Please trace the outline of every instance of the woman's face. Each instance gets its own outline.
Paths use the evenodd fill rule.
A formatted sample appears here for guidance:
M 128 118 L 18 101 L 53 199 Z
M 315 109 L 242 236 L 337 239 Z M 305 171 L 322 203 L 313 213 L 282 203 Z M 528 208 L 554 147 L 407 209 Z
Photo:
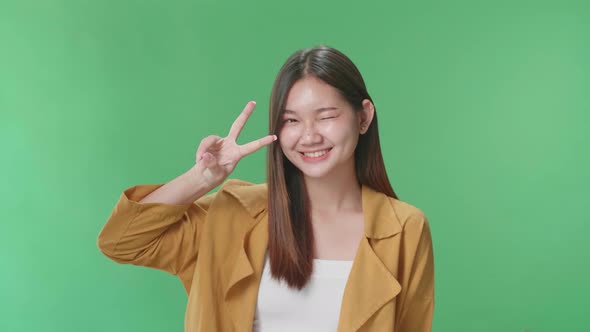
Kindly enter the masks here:
M 349 104 L 339 93 L 335 88 L 313 76 L 308 76 L 301 79 L 294 84 L 288 94 L 282 119 L 282 127 L 278 136 L 280 145 L 285 157 L 308 177 L 319 178 L 342 171 L 347 175 L 350 171 L 354 172 L 354 153 L 360 134 L 366 131 L 360 127 L 366 119 L 365 111 L 355 112 Z M 370 104 L 371 112 L 374 105 L 365 99 L 364 105 Z

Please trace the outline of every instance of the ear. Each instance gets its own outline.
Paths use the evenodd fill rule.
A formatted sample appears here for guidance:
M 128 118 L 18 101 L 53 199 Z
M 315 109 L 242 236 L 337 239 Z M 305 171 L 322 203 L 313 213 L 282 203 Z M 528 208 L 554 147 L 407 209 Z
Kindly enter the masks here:
M 362 106 L 363 106 L 362 110 L 358 113 L 359 117 L 359 122 L 360 134 L 365 134 L 370 126 L 374 116 L 375 110 L 373 103 L 368 99 L 364 99 L 362 102 Z

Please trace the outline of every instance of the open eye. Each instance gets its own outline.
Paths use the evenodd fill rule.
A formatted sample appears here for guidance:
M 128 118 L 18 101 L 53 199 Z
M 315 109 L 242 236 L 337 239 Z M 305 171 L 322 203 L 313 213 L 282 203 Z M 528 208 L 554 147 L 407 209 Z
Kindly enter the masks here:
M 282 122 L 289 124 L 289 123 L 293 123 L 297 122 L 297 120 L 292 118 L 288 118 L 286 119 Z

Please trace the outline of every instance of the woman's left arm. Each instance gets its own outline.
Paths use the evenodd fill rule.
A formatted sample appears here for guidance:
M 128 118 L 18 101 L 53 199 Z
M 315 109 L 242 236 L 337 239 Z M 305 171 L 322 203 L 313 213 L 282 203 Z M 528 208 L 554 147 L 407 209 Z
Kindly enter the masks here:
M 429 223 L 426 217 L 420 210 L 409 218 L 404 225 L 402 251 L 403 258 L 402 269 L 403 273 L 402 280 L 402 289 L 397 315 L 397 324 L 396 332 L 431 332 L 434 308 L 434 262 L 432 241 Z

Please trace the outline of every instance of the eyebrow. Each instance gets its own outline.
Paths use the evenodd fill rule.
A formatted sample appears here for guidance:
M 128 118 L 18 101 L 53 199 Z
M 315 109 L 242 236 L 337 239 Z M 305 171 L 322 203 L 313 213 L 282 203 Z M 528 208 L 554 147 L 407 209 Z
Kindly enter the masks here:
M 336 110 L 339 108 L 335 107 L 321 107 L 323 108 L 319 108 L 315 110 L 314 111 L 314 112 L 319 113 L 331 110 Z M 284 110 L 284 114 L 296 114 L 297 112 L 291 110 L 285 109 Z

